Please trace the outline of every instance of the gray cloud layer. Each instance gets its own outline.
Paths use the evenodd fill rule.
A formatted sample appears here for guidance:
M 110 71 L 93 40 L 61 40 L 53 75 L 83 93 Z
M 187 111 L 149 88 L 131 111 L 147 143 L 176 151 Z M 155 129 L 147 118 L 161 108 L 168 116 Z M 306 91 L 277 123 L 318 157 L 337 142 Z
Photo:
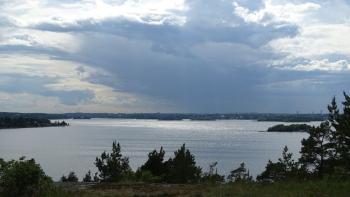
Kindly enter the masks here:
M 137 112 L 143 111 L 180 112 L 317 112 L 323 109 L 331 97 L 349 89 L 350 51 L 350 39 L 343 35 L 350 32 L 349 17 L 348 12 L 350 5 L 343 1 L 332 2 L 328 1 L 285 1 L 281 0 L 251 1 L 242 0 L 238 1 L 173 1 L 174 5 L 165 1 L 72 1 L 51 1 L 44 1 L 3 3 L 0 8 L 3 13 L 0 17 L 0 61 L 4 62 L 0 72 L 0 103 L 16 106 L 12 111 L 42 111 L 41 106 L 10 100 L 19 95 L 44 102 L 49 106 L 46 110 L 52 112 L 58 111 Z M 325 11 L 330 9 L 338 15 L 332 19 L 327 18 Z M 80 8 L 76 15 L 70 8 Z M 22 7 L 15 3 L 24 2 Z

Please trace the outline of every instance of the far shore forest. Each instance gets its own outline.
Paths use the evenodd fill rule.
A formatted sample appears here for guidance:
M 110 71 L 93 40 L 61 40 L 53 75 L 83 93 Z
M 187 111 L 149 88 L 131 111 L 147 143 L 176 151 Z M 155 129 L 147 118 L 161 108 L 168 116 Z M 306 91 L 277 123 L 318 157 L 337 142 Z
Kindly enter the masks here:
M 231 196 L 245 188 L 252 188 L 257 194 L 264 189 L 260 185 L 271 187 L 271 194 L 281 188 L 301 183 L 290 194 L 295 196 L 312 195 L 317 196 L 344 195 L 349 194 L 350 172 L 350 97 L 344 92 L 344 100 L 341 104 L 342 108 L 340 110 L 334 97 L 328 107 L 328 118 L 319 125 L 307 128 L 309 136 L 301 141 L 300 158 L 295 159 L 286 146 L 282 151 L 281 156 L 277 161 L 268 161 L 264 171 L 256 177 L 252 177 L 244 163 L 234 167 L 230 173 L 226 175 L 219 174 L 217 168 L 217 161 L 210 164 L 209 171 L 205 172 L 196 164 L 195 157 L 184 144 L 166 161 L 164 157 L 165 151 L 162 147 L 149 153 L 147 161 L 135 171 L 131 169 L 128 157 L 123 155 L 121 145 L 114 140 L 110 153 L 105 151 L 93 161 L 97 171 L 94 175 L 88 168 L 85 177 L 81 180 L 72 172 L 61 177 L 60 183 L 76 183 L 80 181 L 101 187 L 107 187 L 112 183 L 136 185 L 140 183 L 157 184 L 184 184 L 184 188 L 188 185 L 201 184 L 215 185 L 213 190 L 206 193 L 199 193 L 198 196 L 209 196 L 210 192 L 221 187 L 220 191 L 227 192 L 222 196 Z M 51 178 L 47 176 L 40 166 L 35 160 L 22 157 L 18 160 L 7 161 L 0 159 L 0 191 L 3 196 L 76 196 L 90 196 L 83 191 L 71 191 L 54 184 Z M 303 184 L 312 188 L 312 184 L 321 191 L 326 189 L 329 195 L 312 190 L 311 193 L 302 193 Z M 158 196 L 166 196 L 164 192 Z M 333 187 L 338 189 L 333 191 Z M 324 187 L 327 185 L 332 188 Z

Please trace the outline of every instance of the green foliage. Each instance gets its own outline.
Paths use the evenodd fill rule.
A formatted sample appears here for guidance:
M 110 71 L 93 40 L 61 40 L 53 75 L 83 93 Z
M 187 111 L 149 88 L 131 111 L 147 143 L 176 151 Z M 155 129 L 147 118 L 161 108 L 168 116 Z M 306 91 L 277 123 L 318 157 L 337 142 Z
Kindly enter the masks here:
M 328 122 L 324 122 L 318 127 L 314 127 L 309 130 L 309 134 L 310 134 L 308 138 L 302 140 L 301 157 L 299 161 L 305 169 L 312 169 L 314 175 L 322 176 L 325 171 L 329 170 L 329 162 L 331 158 L 331 153 L 330 149 L 332 145 L 330 143 L 332 132 Z
M 156 176 L 151 172 L 147 170 L 139 170 L 135 173 L 136 179 L 136 180 L 144 183 L 156 183 L 161 182 L 161 178 L 160 176 Z
M 252 176 L 250 175 L 248 170 L 246 169 L 245 164 L 243 161 L 237 169 L 231 171 L 227 178 L 231 182 L 240 182 L 238 181 L 245 182 L 251 182 L 252 180 Z
M 119 182 L 128 178 L 132 172 L 132 171 L 129 165 L 129 160 L 127 157 L 123 157 L 121 153 L 121 148 L 119 143 L 117 144 L 114 140 L 112 147 L 112 152 L 110 153 L 106 153 L 105 151 L 102 153 L 100 158 L 96 157 L 95 164 L 99 172 L 99 177 L 100 181 L 105 182 Z
M 145 164 L 144 164 L 137 170 L 136 175 L 137 180 L 141 181 L 142 182 L 160 182 L 165 175 L 166 171 L 167 171 L 166 168 L 164 160 L 165 150 L 164 152 L 163 147 L 161 147 L 159 153 L 155 150 L 154 150 L 148 154 L 148 159 Z
M 216 166 L 217 166 L 218 162 L 213 162 L 213 163 L 209 165 L 209 171 L 204 173 L 202 177 L 201 178 L 201 182 L 208 183 L 221 183 L 225 181 L 225 179 L 224 175 L 222 175 L 218 174 Z
M 91 176 L 91 172 L 90 169 L 83 179 L 83 182 L 87 182 L 85 183 L 89 182 L 93 182 L 92 175 Z
M 287 125 L 279 124 L 272 127 L 268 128 L 267 132 L 306 132 L 310 130 L 311 128 L 312 127 L 306 124 L 295 124 Z
M 17 197 L 22 196 L 45 196 L 53 187 L 52 181 L 50 177 L 46 176 L 40 165 L 36 163 L 34 159 L 27 160 L 23 157 L 17 161 L 13 160 L 7 162 L 1 159 L 0 160 L 0 186 L 2 189 L 1 193 L 5 196 L 13 196 Z
M 170 158 L 165 164 L 166 168 L 167 168 L 167 172 L 165 176 L 165 181 L 171 183 L 191 183 L 198 182 L 200 179 L 201 172 L 201 168 L 197 166 L 196 165 L 195 158 L 185 146 L 185 144 L 183 144 L 181 148 L 177 151 L 174 152 L 174 159 Z
M 336 105 L 334 106 L 335 100 L 329 107 L 330 113 L 331 113 L 329 121 L 334 129 L 333 137 L 330 142 L 334 144 L 334 154 L 335 166 L 338 168 L 343 168 L 346 172 L 347 175 L 350 175 L 350 97 L 344 91 L 344 95 L 345 101 L 341 103 L 343 104 L 343 114 L 339 114 L 339 110 L 337 109 Z
M 145 164 L 140 167 L 140 170 L 143 171 L 148 171 L 152 173 L 155 176 L 161 177 L 166 171 L 166 167 L 164 163 L 164 158 L 165 152 L 163 149 L 163 147 L 161 147 L 159 153 L 155 150 L 149 153 L 148 155 L 148 159 Z
M 67 125 L 69 124 L 64 121 L 61 122 L 59 121 L 52 122 L 48 119 L 42 118 L 28 117 L 24 117 L 20 116 L 18 117 L 0 117 L 0 129 L 13 128 L 21 128 L 38 127 L 42 127 L 61 126 L 69 126 Z
M 299 161 L 304 168 L 310 171 L 312 175 L 321 177 L 325 175 L 329 177 L 339 176 L 348 177 L 350 176 L 350 97 L 344 92 L 345 101 L 343 103 L 343 113 L 340 113 L 335 98 L 334 98 L 328 107 L 329 113 L 329 117 L 327 121 L 323 122 L 320 126 L 313 128 L 309 131 L 310 136 L 302 141 L 301 157 Z
M 290 179 L 295 178 L 297 177 L 299 172 L 298 163 L 293 160 L 292 158 L 293 154 L 292 153 L 288 153 L 288 149 L 287 146 L 285 146 L 282 153 L 282 158 L 278 158 L 278 162 L 274 163 L 270 160 L 269 160 L 267 166 L 266 164 L 265 170 L 261 174 L 257 176 L 257 180 L 266 182 L 265 181 L 269 182 L 274 181 L 278 181 Z
M 67 177 L 63 175 L 64 176 L 62 176 L 60 181 L 63 182 L 78 182 L 78 178 L 75 174 L 75 172 L 70 172 Z

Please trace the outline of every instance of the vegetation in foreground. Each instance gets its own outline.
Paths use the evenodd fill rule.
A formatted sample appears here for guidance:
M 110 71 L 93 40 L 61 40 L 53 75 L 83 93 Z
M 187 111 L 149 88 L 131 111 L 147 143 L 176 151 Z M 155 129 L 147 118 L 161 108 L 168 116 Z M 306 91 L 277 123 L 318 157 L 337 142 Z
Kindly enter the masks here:
M 313 181 L 302 181 L 304 182 L 293 181 L 269 183 L 249 182 L 236 182 L 221 184 L 206 183 L 192 184 L 174 184 L 130 183 L 125 184 L 119 183 L 105 183 L 82 189 L 78 187 L 69 188 L 62 189 L 53 194 L 53 197 L 69 196 L 76 197 L 92 197 L 96 196 L 109 197 L 164 197 L 168 196 L 201 197 L 218 197 L 241 196 L 313 196 L 317 197 L 340 196 L 349 197 L 350 189 L 350 181 L 320 180 Z
M 217 162 L 212 163 L 208 172 L 204 172 L 196 163 L 194 155 L 186 148 L 185 144 L 178 150 L 174 152 L 174 156 L 165 161 L 164 159 L 165 151 L 161 147 L 159 151 L 155 150 L 149 153 L 147 161 L 135 172 L 129 167 L 129 158 L 122 155 L 119 143 L 113 142 L 111 153 L 103 152 L 95 161 L 95 165 L 98 171 L 93 177 L 90 170 L 82 180 L 86 183 L 79 185 L 78 180 L 73 171 L 60 179 L 62 183 L 70 183 L 68 188 L 53 186 L 52 180 L 44 173 L 39 165 L 33 159 L 29 160 L 22 158 L 18 161 L 8 161 L 0 160 L 0 194 L 7 196 L 247 196 L 334 196 L 345 196 L 349 195 L 350 173 L 350 97 L 344 93 L 343 112 L 340 112 L 334 98 L 328 107 L 329 111 L 329 119 L 317 127 L 309 128 L 309 137 L 302 140 L 301 156 L 298 160 L 294 160 L 287 147 L 283 148 L 282 157 L 276 162 L 269 161 L 264 170 L 254 181 L 243 163 L 237 168 L 231 171 L 227 178 L 223 175 L 218 174 L 216 168 Z M 92 187 L 88 187 L 92 183 Z

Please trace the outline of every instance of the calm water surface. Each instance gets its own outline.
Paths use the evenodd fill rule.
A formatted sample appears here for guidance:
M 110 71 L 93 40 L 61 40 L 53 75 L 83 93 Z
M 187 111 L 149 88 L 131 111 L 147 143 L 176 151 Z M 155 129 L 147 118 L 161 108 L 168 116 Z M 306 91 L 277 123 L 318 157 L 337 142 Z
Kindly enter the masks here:
M 0 130 L 0 157 L 7 159 L 18 159 L 21 155 L 30 158 L 35 158 L 41 165 L 47 174 L 57 180 L 64 174 L 68 174 L 69 171 L 75 171 L 81 178 L 89 169 L 96 171 L 93 164 L 95 157 L 105 150 L 110 151 L 113 139 L 121 143 L 123 154 L 129 157 L 131 166 L 134 170 L 146 161 L 148 152 L 163 146 L 167 157 L 173 156 L 173 152 L 179 148 L 183 143 L 195 154 L 197 163 L 206 170 L 211 162 L 218 161 L 219 172 L 227 174 L 241 162 L 245 162 L 251 173 L 255 176 L 263 170 L 268 159 L 275 160 L 280 157 L 283 146 L 287 145 L 292 152 L 298 155 L 301 139 L 308 136 L 304 133 L 275 133 L 259 132 L 264 130 L 281 122 L 261 122 L 249 120 L 192 121 L 168 121 L 146 120 L 102 119 L 91 119 L 89 120 L 67 120 L 71 126 L 62 128 L 44 128 L 12 129 Z M 316 125 L 320 123 L 313 122 L 308 124 Z

